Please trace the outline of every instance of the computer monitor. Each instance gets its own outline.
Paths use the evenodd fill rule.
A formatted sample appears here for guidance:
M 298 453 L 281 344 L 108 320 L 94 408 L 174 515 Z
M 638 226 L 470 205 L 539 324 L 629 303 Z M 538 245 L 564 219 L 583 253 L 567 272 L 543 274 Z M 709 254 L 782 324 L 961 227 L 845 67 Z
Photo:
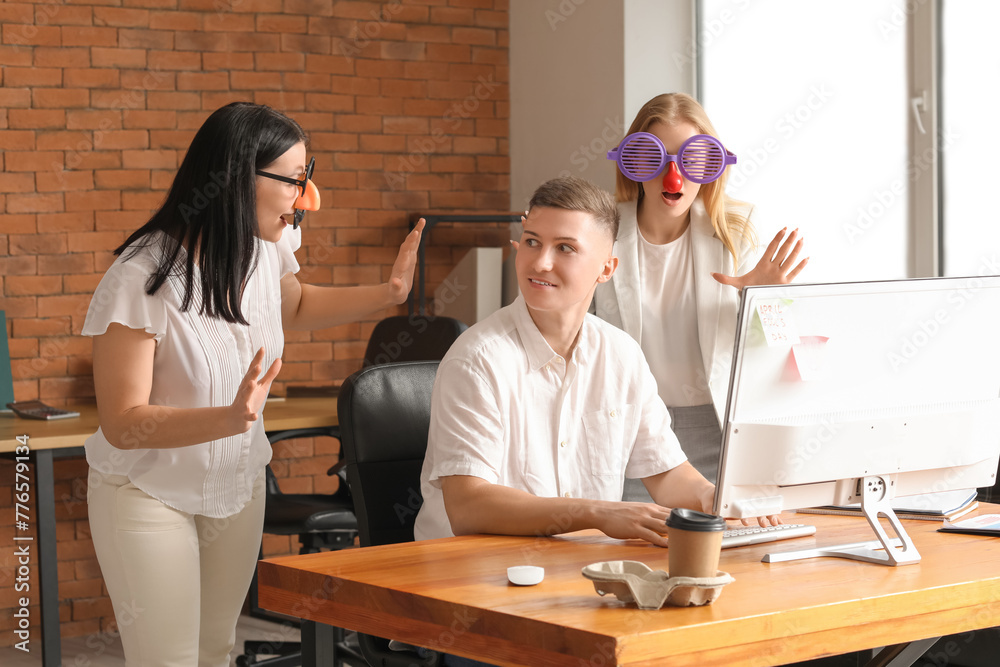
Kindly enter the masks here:
M 859 503 L 879 542 L 814 553 L 898 565 L 919 561 L 919 554 L 888 503 L 893 497 L 994 485 L 1000 455 L 1000 276 L 752 287 L 742 290 L 714 512 L 729 517 L 751 517 L 822 505 Z M 884 515 L 899 539 L 890 540 L 877 517 Z

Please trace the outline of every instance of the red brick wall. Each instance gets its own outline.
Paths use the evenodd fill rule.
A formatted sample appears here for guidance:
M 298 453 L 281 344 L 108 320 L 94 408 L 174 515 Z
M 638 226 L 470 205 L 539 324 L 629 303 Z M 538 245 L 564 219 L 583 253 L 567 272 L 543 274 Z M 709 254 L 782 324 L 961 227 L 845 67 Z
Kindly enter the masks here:
M 90 341 L 79 335 L 92 292 L 113 258 L 110 251 L 143 222 L 162 199 L 192 135 L 211 111 L 235 99 L 268 104 L 296 118 L 309 131 L 325 208 L 307 215 L 299 258 L 305 283 L 344 285 L 384 281 L 406 231 L 409 212 L 421 210 L 503 211 L 509 207 L 507 0 L 407 0 L 403 2 L 308 0 L 16 0 L 0 2 L 0 308 L 6 310 L 17 399 L 41 399 L 56 405 L 93 400 Z M 79 459 L 56 461 L 61 615 L 66 636 L 106 631 L 112 619 L 89 537 L 85 499 L 85 462 Z M 366 321 L 317 332 L 287 334 L 283 369 L 275 386 L 335 383 L 358 368 L 370 326 L 388 311 Z M 337 456 L 336 441 L 298 440 L 277 445 L 275 469 L 287 491 L 331 491 L 335 484 L 324 472 Z M 436 229 L 429 284 L 440 281 L 467 246 L 504 244 L 502 229 Z M 7 517 L 0 519 L 0 646 L 13 642 L 13 533 Z M 0 512 L 12 516 L 13 464 L 0 460 Z M 288 538 L 267 538 L 267 554 L 287 553 L 293 546 Z

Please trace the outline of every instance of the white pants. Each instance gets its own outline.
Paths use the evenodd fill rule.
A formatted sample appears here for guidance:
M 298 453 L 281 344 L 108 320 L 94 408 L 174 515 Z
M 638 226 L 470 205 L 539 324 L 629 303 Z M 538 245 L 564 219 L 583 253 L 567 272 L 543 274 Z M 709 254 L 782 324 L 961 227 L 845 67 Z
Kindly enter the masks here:
M 90 469 L 88 484 L 89 519 L 95 550 L 114 609 L 128 667 L 229 667 L 236 626 L 254 571 L 261 542 L 265 497 L 265 476 L 263 471 L 255 483 L 252 500 L 238 514 L 219 520 L 177 511 L 143 492 L 123 476 L 105 475 Z

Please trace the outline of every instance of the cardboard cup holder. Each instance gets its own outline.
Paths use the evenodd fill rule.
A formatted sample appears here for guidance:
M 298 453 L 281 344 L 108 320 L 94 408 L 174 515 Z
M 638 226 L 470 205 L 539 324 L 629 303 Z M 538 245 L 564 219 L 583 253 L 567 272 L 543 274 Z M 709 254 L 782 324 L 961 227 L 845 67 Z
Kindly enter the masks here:
M 625 603 L 635 602 L 640 609 L 659 609 L 665 604 L 672 606 L 698 606 L 710 604 L 719 597 L 724 586 L 734 581 L 733 577 L 722 571 L 718 571 L 716 577 L 671 577 L 664 570 L 653 570 L 642 562 L 634 561 L 605 561 L 591 564 L 581 569 L 583 576 L 593 581 L 596 592 L 601 595 L 612 594 Z

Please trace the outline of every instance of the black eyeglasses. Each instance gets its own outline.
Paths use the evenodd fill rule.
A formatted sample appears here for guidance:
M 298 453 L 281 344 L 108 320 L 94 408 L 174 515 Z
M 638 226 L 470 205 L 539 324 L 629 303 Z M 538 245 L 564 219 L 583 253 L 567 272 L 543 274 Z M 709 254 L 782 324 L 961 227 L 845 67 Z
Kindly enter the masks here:
M 306 171 L 305 178 L 301 179 L 297 179 L 270 173 L 262 170 L 255 170 L 257 175 L 298 186 L 301 192 L 301 196 L 304 196 L 306 192 L 306 183 L 311 177 L 313 173 L 315 161 L 315 156 L 310 161 Z
M 300 189 L 300 198 L 306 197 L 307 191 L 307 185 L 313 174 L 315 162 L 315 157 L 312 157 L 306 169 L 305 177 L 302 180 L 270 173 L 262 170 L 255 170 L 257 175 L 298 186 Z M 302 220 L 306 209 L 298 207 L 299 201 L 297 199 L 294 217 L 293 229 L 298 227 Z

